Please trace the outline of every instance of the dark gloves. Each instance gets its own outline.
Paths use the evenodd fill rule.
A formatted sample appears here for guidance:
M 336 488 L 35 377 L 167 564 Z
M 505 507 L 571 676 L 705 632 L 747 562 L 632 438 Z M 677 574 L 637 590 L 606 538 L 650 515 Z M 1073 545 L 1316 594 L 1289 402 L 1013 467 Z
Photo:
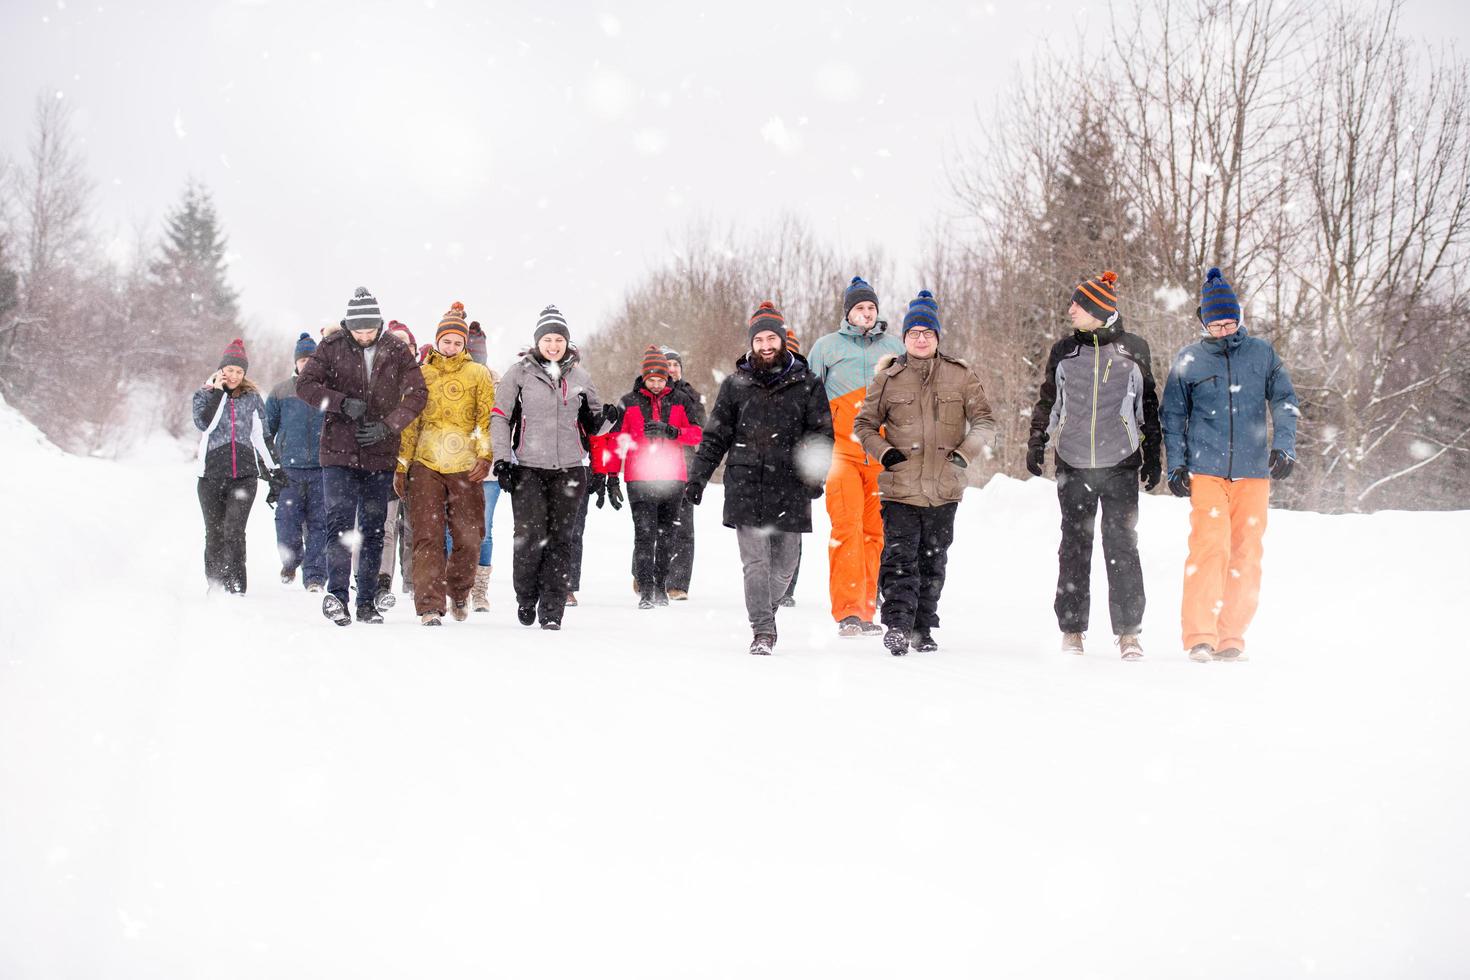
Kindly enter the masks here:
M 644 426 L 644 437 L 652 439 L 678 439 L 681 430 L 673 424 L 656 420 L 648 420 Z
M 1178 467 L 1169 474 L 1168 486 L 1172 494 L 1180 498 L 1190 496 L 1191 488 L 1190 473 L 1186 467 Z
M 704 485 L 696 482 L 688 482 L 685 486 L 683 494 L 684 498 L 692 505 L 699 505 L 702 501 L 704 489 Z
M 617 426 L 621 419 L 623 413 L 620 405 L 613 403 L 604 403 L 602 411 L 604 420 L 612 426 Z
M 824 492 L 824 483 L 816 483 L 807 487 L 810 498 L 814 500 L 823 496 Z
M 585 392 L 579 394 L 580 404 L 578 411 L 578 423 L 584 433 L 588 436 L 596 434 L 600 428 L 601 422 L 601 414 L 595 414 L 591 411 L 588 397 Z
M 273 508 L 279 499 L 280 494 L 289 485 L 289 480 L 283 468 L 278 468 L 270 472 L 268 479 L 269 488 L 266 500 L 267 504 Z
M 1269 455 L 1268 465 L 1271 478 L 1275 480 L 1284 480 L 1290 475 L 1294 466 L 1294 458 L 1282 450 L 1272 449 Z
M 359 421 L 365 416 L 368 406 L 366 402 L 362 400 L 354 398 L 345 398 L 342 403 L 340 411 L 354 421 Z
M 617 474 L 608 474 L 606 481 L 606 485 L 608 500 L 614 510 L 620 510 L 624 502 L 624 495 L 620 479 Z
M 890 446 L 882 455 L 879 461 L 884 469 L 891 469 L 907 460 L 906 455 L 896 448 Z
M 1045 445 L 1030 444 L 1028 447 L 1025 466 L 1030 474 L 1037 477 L 1043 476 L 1045 463 Z
M 604 506 L 606 494 L 606 488 L 607 474 L 593 473 L 589 478 L 587 490 L 589 496 L 596 496 L 596 506 L 600 509 Z
M 1140 480 L 1146 492 L 1151 492 L 1156 488 L 1161 478 L 1162 464 L 1160 458 L 1154 457 L 1145 459 L 1140 471 Z
M 948 454 L 947 459 L 950 463 L 961 469 L 967 469 L 968 464 L 964 458 L 955 450 Z
M 500 460 L 493 464 L 492 471 L 503 492 L 514 493 L 515 478 L 514 465 L 508 460 Z
M 373 422 L 359 423 L 355 435 L 356 440 L 359 446 L 373 445 L 386 439 L 391 435 L 391 431 L 384 421 L 374 421 Z

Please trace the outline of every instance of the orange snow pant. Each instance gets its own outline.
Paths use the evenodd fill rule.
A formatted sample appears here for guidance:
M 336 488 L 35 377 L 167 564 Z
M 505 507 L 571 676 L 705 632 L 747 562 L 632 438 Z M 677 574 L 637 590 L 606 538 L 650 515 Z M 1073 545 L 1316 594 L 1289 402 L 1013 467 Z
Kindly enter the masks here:
M 1261 580 L 1262 539 L 1266 528 L 1270 481 L 1264 478 L 1231 480 L 1207 475 L 1191 475 L 1191 528 L 1183 588 L 1182 611 L 1182 637 L 1185 650 L 1204 642 L 1218 649 L 1233 647 L 1244 650 L 1244 634 L 1257 610 Z
M 835 454 L 825 489 L 826 505 L 832 527 L 829 545 L 829 580 L 832 614 L 837 622 L 851 615 L 870 623 L 875 617 L 879 565 L 883 542 L 883 528 L 877 478 L 883 467 L 878 464 Z

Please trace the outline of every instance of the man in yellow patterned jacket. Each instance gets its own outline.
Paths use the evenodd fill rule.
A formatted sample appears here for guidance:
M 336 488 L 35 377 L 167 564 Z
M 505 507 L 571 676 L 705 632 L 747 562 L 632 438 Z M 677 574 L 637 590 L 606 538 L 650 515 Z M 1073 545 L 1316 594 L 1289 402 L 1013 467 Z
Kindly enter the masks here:
M 492 456 L 489 421 L 495 398 L 494 385 L 487 368 L 474 362 L 465 348 L 469 334 L 463 305 L 457 301 L 440 321 L 436 332 L 435 345 L 421 368 L 429 397 L 424 411 L 403 431 L 394 488 L 406 500 L 414 533 L 413 567 L 415 607 L 423 625 L 439 626 L 446 611 L 458 622 L 467 618 L 481 540 L 484 535 L 484 502 L 480 485 L 489 472 Z M 445 547 L 446 525 L 454 543 L 446 562 Z

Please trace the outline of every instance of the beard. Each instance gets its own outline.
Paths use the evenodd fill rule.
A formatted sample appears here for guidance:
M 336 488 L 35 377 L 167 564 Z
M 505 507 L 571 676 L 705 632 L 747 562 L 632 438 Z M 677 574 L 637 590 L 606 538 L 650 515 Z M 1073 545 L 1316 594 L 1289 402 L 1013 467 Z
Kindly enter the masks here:
M 765 355 L 752 349 L 751 360 L 753 368 L 764 371 L 773 369 L 778 363 L 785 351 L 778 348 Z

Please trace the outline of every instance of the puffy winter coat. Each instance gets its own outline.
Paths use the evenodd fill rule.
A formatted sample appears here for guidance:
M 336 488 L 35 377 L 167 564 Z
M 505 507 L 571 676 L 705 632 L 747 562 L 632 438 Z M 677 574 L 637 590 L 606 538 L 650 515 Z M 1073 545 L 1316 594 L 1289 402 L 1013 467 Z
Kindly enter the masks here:
M 1279 449 L 1295 457 L 1295 433 L 1300 410 L 1289 375 L 1270 342 L 1247 335 L 1243 324 L 1236 333 L 1220 339 L 1206 339 L 1185 348 L 1175 360 L 1166 383 L 1161 414 L 1169 471 L 1185 466 L 1190 472 L 1232 479 L 1269 477 L 1269 449 Z M 1267 414 L 1268 405 L 1272 430 L 1268 437 Z
M 324 466 L 343 466 L 376 472 L 396 468 L 400 442 L 399 435 L 424 408 L 427 398 L 422 374 L 410 346 L 392 333 L 383 332 L 373 346 L 371 372 L 368 366 L 368 355 L 347 330 L 341 330 L 323 339 L 295 381 L 298 398 L 325 411 L 320 450 L 320 463 Z M 363 421 L 383 421 L 391 431 L 387 438 L 366 446 L 356 444 L 357 423 L 342 412 L 342 403 L 349 397 L 368 403 Z
M 685 449 L 699 446 L 703 429 L 691 420 L 696 408 L 679 386 L 665 387 L 657 396 L 650 392 L 640 376 L 635 382 L 633 390 L 621 399 L 622 414 L 619 426 L 615 430 L 592 438 L 592 460 L 594 473 L 623 473 L 630 500 L 663 499 L 681 493 L 687 478 Z M 650 438 L 643 433 L 649 421 L 665 422 L 679 429 L 676 436 Z
M 810 370 L 823 383 L 833 421 L 836 454 L 861 462 L 865 456 L 860 441 L 853 436 L 853 424 L 862 406 L 878 364 L 883 358 L 902 355 L 905 349 L 900 338 L 888 332 L 888 323 L 880 320 L 866 333 L 846 321 L 834 332 L 818 339 L 807 354 Z
M 426 408 L 402 433 L 397 470 L 405 473 L 413 462 L 417 462 L 441 474 L 463 473 L 473 468 L 477 459 L 491 460 L 490 419 L 496 393 L 489 371 L 482 365 L 474 362 L 465 350 L 449 358 L 436 350 L 430 353 L 421 368 L 428 393 Z
M 495 462 L 513 459 L 521 465 L 541 469 L 565 469 L 582 465 L 593 436 L 602 423 L 602 405 L 588 371 L 580 365 L 577 349 L 569 347 L 561 362 L 546 363 L 534 349 L 505 372 L 496 391 L 496 400 L 490 423 Z
M 881 499 L 927 508 L 960 500 L 966 485 L 964 469 L 948 458 L 954 452 L 968 465 L 979 457 L 985 445 L 993 439 L 996 426 L 979 377 L 964 361 L 939 353 L 928 359 L 886 356 L 878 365 L 878 371 L 853 428 L 868 456 L 878 461 L 892 447 L 904 454 L 907 459 L 877 476 Z
M 282 381 L 273 388 L 265 403 L 266 425 L 282 465 L 291 468 L 318 468 L 321 436 L 325 414 L 296 396 L 295 377 Z
M 1147 343 L 1141 338 L 1124 330 L 1120 321 L 1093 331 L 1075 331 L 1052 346 L 1031 421 L 1029 446 L 1042 449 L 1050 441 L 1059 460 L 1072 468 L 1105 468 L 1122 465 L 1136 468 L 1145 461 L 1157 461 L 1160 454 L 1159 402 Z
M 227 397 L 225 390 L 208 387 L 195 390 L 192 397 L 192 412 L 195 425 L 202 433 L 198 449 L 197 476 L 216 479 L 262 476 L 277 465 L 266 435 L 264 402 L 254 384 L 247 380 Z
M 787 353 L 786 360 L 772 371 L 756 372 L 751 367 L 749 353 L 738 360 L 735 371 L 722 382 L 689 473 L 689 482 L 704 486 L 721 461 L 725 460 L 723 523 L 730 527 L 771 527 L 781 531 L 804 532 L 811 531 L 811 500 L 820 494 L 831 464 L 833 430 L 831 412 L 821 382 L 811 373 L 803 356 Z

